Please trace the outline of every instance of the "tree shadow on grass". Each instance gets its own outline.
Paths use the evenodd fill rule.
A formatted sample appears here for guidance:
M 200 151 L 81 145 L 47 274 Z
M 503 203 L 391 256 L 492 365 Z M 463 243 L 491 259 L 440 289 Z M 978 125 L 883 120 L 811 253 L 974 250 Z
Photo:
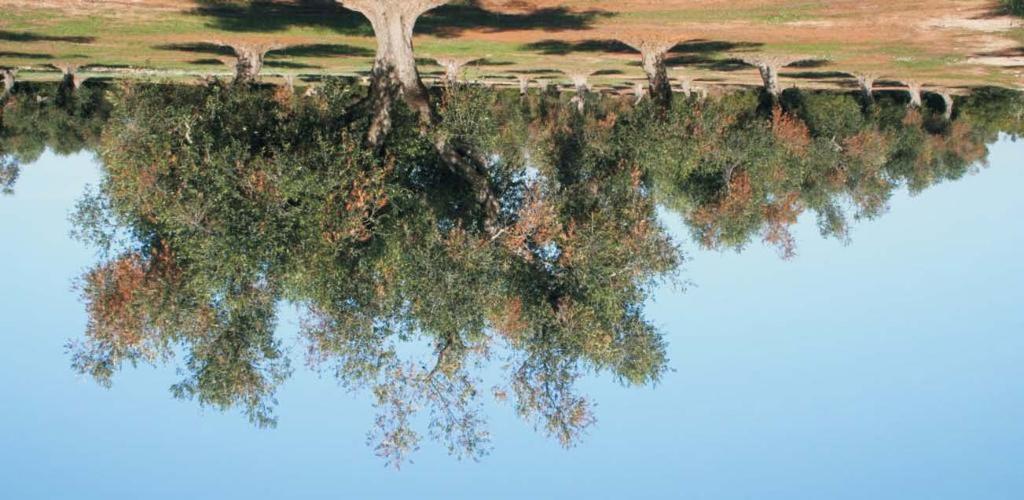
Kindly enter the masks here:
M 35 53 L 29 53 L 13 51 L 0 51 L 0 57 L 13 58 L 27 59 L 40 60 L 47 60 L 52 59 L 55 57 L 49 54 Z
M 749 69 L 751 66 L 739 59 L 729 55 L 729 51 L 759 48 L 762 43 L 750 42 L 734 42 L 697 39 L 681 42 L 669 51 L 665 59 L 665 64 L 670 67 L 689 67 L 713 71 L 730 72 Z M 637 54 L 636 50 L 622 43 L 611 40 L 597 41 L 592 40 L 578 44 L 578 48 L 584 50 L 596 50 L 601 47 L 606 54 Z M 640 66 L 639 58 L 628 64 L 632 66 Z
M 191 10 L 191 14 L 210 18 L 208 25 L 219 30 L 239 32 L 270 32 L 283 31 L 293 27 L 327 28 L 343 34 L 372 36 L 372 28 L 362 15 L 342 7 L 340 3 L 333 0 L 296 0 L 288 3 L 265 0 L 254 0 L 246 2 L 240 2 L 236 0 L 198 0 L 199 6 Z
M 324 69 L 320 66 L 286 61 L 267 60 L 263 65 L 270 68 L 289 69 Z
M 523 45 L 523 49 L 538 52 L 545 55 L 567 55 L 582 52 L 589 53 L 626 54 L 636 52 L 624 43 L 614 40 L 590 39 L 575 42 L 549 39 L 535 42 Z
M 224 62 L 218 59 L 208 58 L 203 58 L 201 59 L 196 59 L 188 61 L 188 64 L 192 65 L 207 66 L 219 66 L 224 65 Z
M 271 52 L 267 57 L 324 57 L 345 56 L 368 57 L 373 57 L 375 53 L 372 49 L 345 44 L 305 44 L 291 46 Z
M 266 32 L 283 31 L 293 27 L 327 28 L 342 34 L 360 36 L 373 36 L 373 30 L 369 23 L 361 14 L 345 9 L 336 0 L 294 0 L 288 3 L 266 0 L 253 0 L 246 2 L 227 0 L 198 0 L 200 6 L 192 10 L 192 14 L 210 18 L 209 26 L 220 30 L 242 32 Z M 562 31 L 588 29 L 597 18 L 613 16 L 608 12 L 594 10 L 577 13 L 564 8 L 545 8 L 523 13 L 505 13 L 490 11 L 480 6 L 478 0 L 464 0 L 454 4 L 440 7 L 425 14 L 417 24 L 416 33 L 443 37 L 455 37 L 467 30 L 499 31 L 524 30 Z
M 983 52 L 976 55 L 984 57 L 1019 57 L 1024 56 L 1024 47 L 1018 46 L 1019 47 L 1014 47 L 1002 49 L 994 51 Z
M 224 56 L 233 57 L 236 53 L 229 47 L 207 42 L 194 42 L 190 43 L 175 43 L 158 45 L 151 47 L 157 50 L 185 52 L 208 55 Z
M 441 37 L 455 37 L 468 30 L 479 30 L 489 32 L 524 30 L 538 30 L 550 32 L 583 30 L 590 29 L 596 20 L 613 16 L 610 12 L 594 10 L 576 12 L 562 7 L 538 9 L 523 13 L 505 13 L 493 11 L 482 8 L 477 0 L 468 0 L 464 2 L 443 6 L 424 15 L 417 27 L 416 32 Z
M 483 58 L 477 60 L 473 62 L 474 65 L 481 66 L 488 66 L 492 67 L 497 66 L 512 66 L 516 64 L 511 61 L 491 59 L 487 58 Z
M 65 36 L 43 35 L 27 32 L 16 32 L 4 30 L 0 30 L 0 40 L 4 41 L 21 42 L 62 42 L 82 44 L 87 44 L 95 41 L 95 37 L 81 36 Z
M 707 70 L 719 72 L 730 72 L 751 70 L 756 67 L 741 59 L 733 57 L 726 57 L 719 59 L 712 59 L 700 60 L 688 63 L 679 59 L 673 58 L 665 62 L 670 65 L 692 65 Z M 819 68 L 831 64 L 829 60 L 811 58 L 798 61 L 787 65 L 786 68 L 794 69 L 799 68 L 805 69 L 814 68 Z M 784 73 L 783 76 L 798 75 L 793 78 L 800 78 L 802 73 L 804 78 L 816 78 L 829 76 L 832 73 L 816 72 L 794 72 L 790 73 Z M 844 73 L 841 75 L 849 76 Z
M 792 72 L 782 71 L 779 76 L 797 79 L 817 80 L 834 79 L 849 79 L 853 77 L 849 73 L 838 71 L 800 71 Z
M 130 69 L 134 67 L 128 64 L 116 63 L 108 63 L 96 62 L 94 63 L 87 64 L 79 68 L 80 71 L 98 70 L 119 69 Z
M 348 56 L 369 57 L 374 55 L 373 51 L 365 48 L 343 44 L 306 44 L 290 46 L 269 52 L 266 56 L 268 60 L 272 60 L 290 57 L 319 57 Z M 157 45 L 152 48 L 158 50 L 175 51 L 226 57 L 234 57 L 235 53 L 231 47 L 208 42 L 191 42 L 189 43 L 177 43 Z M 204 59 L 204 61 L 216 61 L 216 59 Z
M 725 58 L 723 59 L 711 59 L 689 64 L 699 68 L 711 71 L 720 72 L 730 72 L 746 70 L 753 67 L 738 58 Z M 671 65 L 675 64 L 674 60 L 670 60 L 665 62 Z
M 724 68 L 725 72 L 741 69 L 747 65 L 737 60 L 720 58 L 719 54 L 738 49 L 750 49 L 759 47 L 763 44 L 750 42 L 733 42 L 696 39 L 680 42 L 669 53 L 665 63 L 671 66 L 697 66 L 712 69 Z M 558 40 L 544 40 L 524 45 L 524 49 L 547 55 L 568 55 L 574 53 L 637 54 L 636 50 L 622 42 L 611 39 L 592 39 L 573 42 Z
M 786 67 L 791 68 L 801 68 L 808 69 L 819 68 L 827 66 L 832 63 L 826 59 L 808 58 L 791 63 Z

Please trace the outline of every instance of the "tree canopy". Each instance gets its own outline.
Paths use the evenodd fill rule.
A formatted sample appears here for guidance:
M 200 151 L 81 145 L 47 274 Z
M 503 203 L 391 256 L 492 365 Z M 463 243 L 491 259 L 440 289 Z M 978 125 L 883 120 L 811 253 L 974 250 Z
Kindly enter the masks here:
M 246 83 L 195 85 L 128 85 L 114 93 L 97 147 L 105 172 L 102 184 L 82 199 L 75 216 L 76 233 L 100 247 L 103 257 L 78 283 L 90 317 L 85 337 L 70 344 L 74 367 L 106 384 L 121 367 L 177 359 L 185 377 L 171 388 L 176 396 L 217 408 L 241 408 L 257 426 L 274 425 L 275 390 L 295 368 L 275 327 L 281 304 L 294 304 L 303 312 L 302 339 L 308 366 L 335 376 L 343 387 L 372 393 L 378 413 L 370 438 L 378 454 L 397 466 L 426 434 L 446 444 L 453 454 L 475 458 L 489 450 L 483 403 L 485 393 L 510 402 L 523 418 L 569 447 L 595 419 L 592 404 L 574 385 L 587 373 L 606 374 L 629 386 L 655 383 L 668 367 L 663 333 L 644 318 L 643 307 L 654 285 L 673 277 L 683 256 L 655 214 L 658 204 L 682 215 L 698 243 L 709 248 L 742 248 L 756 236 L 792 256 L 795 243 L 788 229 L 805 210 L 816 212 L 823 233 L 845 238 L 852 219 L 878 216 L 897 187 L 917 192 L 945 179 L 957 179 L 986 156 L 986 145 L 1000 133 L 1020 134 L 1020 94 L 991 91 L 983 99 L 963 98 L 952 121 L 930 107 L 909 110 L 900 96 L 882 95 L 869 101 L 847 94 L 787 91 L 774 100 L 749 90 L 712 98 L 677 98 L 668 103 L 595 95 L 578 106 L 557 93 L 489 89 L 454 83 L 429 91 L 430 119 L 400 100 L 389 102 L 387 132 L 380 135 L 378 89 L 366 89 L 343 79 L 329 79 L 313 94 Z M 506 366 L 503 377 L 485 390 L 485 372 L 490 365 Z
M 430 432 L 457 452 L 475 456 L 485 450 L 475 366 L 488 358 L 497 345 L 504 346 L 511 367 L 503 394 L 511 394 L 517 410 L 569 446 L 592 419 L 588 402 L 573 391 L 573 381 L 585 371 L 608 372 L 627 384 L 655 382 L 666 366 L 661 334 L 642 317 L 642 305 L 651 286 L 674 269 L 679 253 L 656 220 L 653 200 L 637 166 L 620 162 L 587 138 L 592 125 L 576 114 L 559 113 L 543 154 L 531 156 L 522 143 L 528 124 L 517 95 L 502 96 L 468 88 L 451 90 L 439 108 L 443 135 L 481 151 L 499 206 L 497 227 L 492 226 L 470 183 L 449 167 L 410 113 L 398 107 L 392 130 L 381 150 L 363 147 L 369 120 L 357 113 L 361 97 L 352 87 L 334 80 L 311 99 L 295 99 L 252 86 L 136 87 L 120 96 L 102 143 L 105 178 L 100 192 L 83 200 L 78 217 L 80 231 L 105 247 L 118 230 L 127 234 L 123 244 L 83 278 L 81 287 L 91 318 L 85 341 L 74 348 L 76 366 L 105 382 L 123 364 L 164 359 L 181 348 L 188 377 L 173 388 L 177 395 L 222 408 L 240 405 L 258 425 L 272 424 L 273 393 L 290 369 L 274 336 L 275 305 L 285 300 L 303 307 L 308 320 L 304 329 L 311 362 L 335 373 L 344 386 L 372 388 L 381 414 L 374 440 L 381 455 L 398 460 L 417 445 L 418 433 L 409 427 L 410 413 L 423 406 L 431 410 Z M 400 342 L 424 340 L 434 352 L 431 364 L 398 357 Z M 476 120 L 486 108 L 490 120 Z

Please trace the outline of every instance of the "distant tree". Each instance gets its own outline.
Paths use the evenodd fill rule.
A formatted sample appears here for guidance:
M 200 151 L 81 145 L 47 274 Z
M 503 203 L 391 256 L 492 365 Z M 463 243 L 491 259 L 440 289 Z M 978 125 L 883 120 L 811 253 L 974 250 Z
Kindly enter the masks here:
M 453 86 L 459 84 L 462 77 L 463 68 L 468 64 L 472 63 L 475 59 L 474 58 L 454 57 L 441 57 L 436 59 L 437 63 L 445 69 L 444 83 L 449 86 Z
M 519 87 L 519 91 L 521 96 L 526 96 L 529 91 L 531 79 L 528 75 L 518 75 L 517 80 Z
M 10 96 L 14 89 L 16 82 L 15 78 L 16 76 L 16 69 L 4 68 L 0 70 L 0 76 L 3 80 L 3 92 L 0 96 L 0 102 L 5 101 L 9 95 Z
M 869 73 L 865 73 L 856 76 L 861 94 L 864 106 L 867 107 L 873 106 L 875 102 L 874 95 L 874 84 L 878 76 Z
M 34 162 L 48 148 L 59 154 L 64 155 L 95 148 L 109 112 L 109 103 L 104 99 L 105 87 L 101 85 L 88 85 L 68 94 L 68 88 L 62 84 L 21 82 L 0 106 L 0 192 L 12 193 L 22 165 Z
M 909 98 L 909 102 L 908 106 L 912 108 L 921 108 L 923 104 L 922 86 L 919 82 L 913 81 L 909 81 L 905 83 Z
M 266 54 L 272 51 L 283 49 L 285 45 L 278 43 L 263 43 L 235 42 L 216 40 L 214 44 L 230 48 L 235 54 L 234 64 L 235 68 L 234 83 L 239 84 L 250 84 L 255 82 L 263 67 Z
M 970 100 L 961 106 L 959 118 L 951 122 L 924 109 L 906 108 L 887 96 L 866 109 L 848 94 L 791 91 L 784 93 L 766 116 L 751 93 L 740 93 L 689 104 L 659 123 L 643 103 L 618 120 L 615 143 L 637 145 L 620 149 L 648 167 L 659 201 L 683 215 L 697 241 L 709 248 L 744 248 L 755 235 L 778 248 L 783 256 L 793 256 L 796 244 L 788 230 L 802 212 L 816 212 L 822 233 L 846 239 L 850 219 L 870 218 L 883 214 L 893 191 L 902 186 L 915 193 L 945 179 L 956 179 L 986 156 L 985 144 L 996 139 L 971 122 Z M 1021 116 L 1022 107 L 1012 99 L 1004 99 L 998 109 L 1001 116 Z M 1012 130 L 1019 119 L 1014 118 L 999 126 L 1002 131 Z
M 660 107 L 665 108 L 671 105 L 672 95 L 672 88 L 665 60 L 666 55 L 678 44 L 678 38 L 674 36 L 668 36 L 653 34 L 638 34 L 621 36 L 622 41 L 641 54 L 642 66 L 648 79 L 648 93 Z
M 764 90 L 774 103 L 777 101 L 782 91 L 778 74 L 780 69 L 801 60 L 799 57 L 774 55 L 754 55 L 744 57 L 743 61 L 748 64 L 757 68 L 762 79 Z
M 73 63 L 60 63 L 55 66 L 61 71 L 62 75 L 60 86 L 60 94 L 64 96 L 69 96 L 78 90 L 84 82 L 84 79 L 78 74 L 79 64 Z

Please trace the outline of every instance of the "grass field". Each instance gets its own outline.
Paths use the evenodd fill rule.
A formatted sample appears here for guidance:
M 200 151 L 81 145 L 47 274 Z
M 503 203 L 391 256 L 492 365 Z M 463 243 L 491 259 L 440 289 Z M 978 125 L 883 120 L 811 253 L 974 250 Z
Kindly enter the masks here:
M 853 86 L 851 74 L 869 72 L 894 81 L 912 80 L 947 88 L 977 85 L 1020 86 L 1024 58 L 1024 29 L 998 0 L 586 0 L 467 0 L 434 10 L 417 25 L 416 48 L 426 75 L 441 71 L 431 60 L 445 55 L 480 59 L 467 70 L 471 79 L 498 79 L 524 73 L 556 81 L 566 81 L 565 72 L 595 73 L 594 83 L 624 86 L 642 77 L 637 55 L 613 40 L 624 35 L 651 32 L 677 37 L 682 42 L 672 53 L 669 65 L 705 85 L 756 83 L 757 71 L 736 61 L 748 53 L 797 55 L 813 61 L 782 72 L 785 86 Z M 20 67 L 22 78 L 53 78 L 52 64 L 69 62 L 85 66 L 84 74 L 121 73 L 186 77 L 228 72 L 229 52 L 208 43 L 213 40 L 275 42 L 290 46 L 269 56 L 264 75 L 360 74 L 370 68 L 374 47 L 371 28 L 362 17 L 329 0 L 232 1 L 228 0 L 0 0 L 0 66 Z

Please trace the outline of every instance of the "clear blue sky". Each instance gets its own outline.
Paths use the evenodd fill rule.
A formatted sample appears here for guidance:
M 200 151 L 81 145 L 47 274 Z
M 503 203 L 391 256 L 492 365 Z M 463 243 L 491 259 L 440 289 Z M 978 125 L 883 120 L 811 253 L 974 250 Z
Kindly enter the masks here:
M 742 254 L 699 252 L 686 240 L 690 258 L 683 276 L 695 284 L 686 291 L 661 290 L 648 315 L 668 333 L 673 371 L 654 389 L 624 389 L 605 379 L 586 380 L 585 388 L 598 402 L 599 422 L 582 445 L 566 452 L 516 419 L 509 407 L 489 411 L 496 450 L 481 463 L 458 462 L 429 442 L 400 473 L 383 467 L 364 442 L 373 415 L 367 396 L 352 396 L 300 366 L 281 390 L 277 430 L 255 430 L 240 414 L 202 410 L 192 402 L 174 400 L 166 389 L 177 380 L 173 367 L 127 370 L 109 391 L 73 373 L 61 346 L 84 331 L 84 309 L 70 289 L 72 279 L 93 262 L 92 252 L 67 238 L 66 215 L 87 182 L 95 182 L 97 169 L 89 155 L 60 158 L 49 155 L 24 170 L 15 196 L 0 198 L 0 464 L 0 499 L 428 498 L 959 499 L 1017 499 L 1024 493 L 1024 200 L 1024 144 L 1004 142 L 992 147 L 990 167 L 961 181 L 933 188 L 918 196 L 896 195 L 888 216 L 855 226 L 851 246 L 820 238 L 811 218 L 800 222 L 797 259 L 780 262 L 774 250 L 755 245 Z M 282 335 L 294 330 L 294 320 L 284 320 Z

